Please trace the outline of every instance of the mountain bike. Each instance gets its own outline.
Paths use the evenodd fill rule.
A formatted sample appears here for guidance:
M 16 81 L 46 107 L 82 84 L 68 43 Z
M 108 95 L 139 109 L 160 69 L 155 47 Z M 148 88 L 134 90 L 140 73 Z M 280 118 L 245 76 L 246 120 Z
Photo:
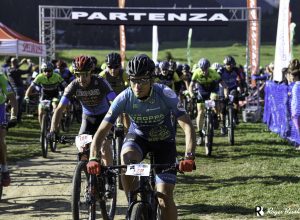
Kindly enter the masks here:
M 116 176 L 109 173 L 106 175 L 89 175 L 87 172 L 87 164 L 89 160 L 90 144 L 92 140 L 92 135 L 83 134 L 76 136 L 75 143 L 78 150 L 78 162 L 75 169 L 73 177 L 72 186 L 72 193 L 71 204 L 72 216 L 74 220 L 85 219 L 105 219 L 109 220 L 114 218 L 116 207 L 117 192 L 116 185 Z M 74 142 L 74 136 L 73 139 L 63 136 L 59 139 L 61 143 L 70 143 Z M 109 195 L 107 192 L 107 184 L 111 184 Z M 98 201 L 100 205 L 100 211 L 97 211 L 96 206 Z
M 47 156 L 48 150 L 48 146 L 50 146 L 51 151 L 54 152 L 55 152 L 57 147 L 57 143 L 56 141 L 52 141 L 48 134 L 49 134 L 51 125 L 52 112 L 53 110 L 51 100 L 42 100 L 41 102 L 40 100 L 41 108 L 42 108 L 44 112 L 41 123 L 41 135 L 40 139 L 42 152 L 42 155 L 45 159 Z
M 234 97 L 233 95 L 228 95 L 228 97 L 226 105 L 226 112 L 225 121 L 225 125 L 227 129 L 228 135 L 228 140 L 231 145 L 234 145 L 234 131 L 235 127 L 234 118 L 235 117 L 234 113 L 234 109 L 233 105 Z
M 204 123 L 203 130 L 202 130 L 204 138 L 205 150 L 207 156 L 211 156 L 213 143 L 214 130 L 214 126 L 215 122 L 214 121 L 216 117 L 214 116 L 215 114 L 214 109 L 216 104 L 214 100 L 206 100 L 205 103 L 205 110 Z

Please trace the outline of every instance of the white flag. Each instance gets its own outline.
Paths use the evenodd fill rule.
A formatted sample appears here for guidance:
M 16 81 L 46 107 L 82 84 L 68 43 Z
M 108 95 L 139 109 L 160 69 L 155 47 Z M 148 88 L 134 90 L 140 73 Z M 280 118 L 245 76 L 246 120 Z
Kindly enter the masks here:
M 158 36 L 158 29 L 156 25 L 153 26 L 152 39 L 152 59 L 156 64 L 158 57 L 158 51 L 159 47 Z
M 290 19 L 289 6 L 290 0 L 280 0 L 279 9 L 278 23 L 277 30 L 276 43 L 275 56 L 274 67 L 273 80 L 278 81 L 282 81 L 282 68 L 288 67 L 291 58 L 290 53 L 290 29 L 289 31 L 290 23 Z

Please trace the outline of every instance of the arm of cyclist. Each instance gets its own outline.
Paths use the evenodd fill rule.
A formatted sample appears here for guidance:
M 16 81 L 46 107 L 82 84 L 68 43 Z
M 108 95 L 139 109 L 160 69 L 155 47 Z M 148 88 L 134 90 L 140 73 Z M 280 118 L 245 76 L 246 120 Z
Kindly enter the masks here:
M 194 168 L 195 170 L 195 160 L 194 162 L 195 157 L 196 139 L 196 135 L 194 127 L 188 115 L 186 114 L 179 117 L 178 118 L 178 122 L 184 131 L 185 135 L 186 148 L 185 153 L 185 159 L 181 161 L 180 162 L 179 166 L 179 170 L 185 172 L 191 172 Z
M 66 105 L 62 102 L 60 102 L 55 110 L 53 115 L 52 118 L 50 132 L 54 133 L 57 131 L 58 131 L 59 124 L 61 120 L 63 113 L 66 109 L 67 105 Z
M 93 140 L 91 144 L 90 154 L 90 158 L 88 163 L 87 165 L 87 169 L 88 173 L 93 174 L 99 174 L 100 172 L 100 165 L 97 161 L 97 154 L 98 156 L 101 149 L 102 143 L 110 130 L 114 126 L 110 122 L 103 120 L 100 125 L 98 129 L 93 138 Z

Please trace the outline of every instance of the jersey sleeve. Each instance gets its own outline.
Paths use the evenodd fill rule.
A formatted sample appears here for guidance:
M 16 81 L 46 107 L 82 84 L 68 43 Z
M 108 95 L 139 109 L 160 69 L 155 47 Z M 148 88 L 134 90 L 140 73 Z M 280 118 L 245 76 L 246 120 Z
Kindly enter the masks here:
M 2 94 L 6 95 L 7 93 L 7 86 L 8 82 L 6 78 L 3 74 L 0 74 L 0 84 L 2 92 Z
M 114 99 L 114 100 L 111 105 L 105 117 L 104 116 L 104 120 L 113 124 L 114 124 L 118 117 L 121 113 L 125 112 L 126 98 L 126 90 L 122 92 Z
M 106 78 L 106 73 L 105 75 L 106 71 L 105 70 L 99 73 L 99 75 L 100 77 L 105 78 Z
M 163 84 L 163 87 L 161 97 L 164 101 L 167 106 L 173 113 L 176 117 L 179 117 L 187 113 L 183 105 L 180 101 L 178 97 L 174 91 L 170 88 L 168 86 L 164 86 Z

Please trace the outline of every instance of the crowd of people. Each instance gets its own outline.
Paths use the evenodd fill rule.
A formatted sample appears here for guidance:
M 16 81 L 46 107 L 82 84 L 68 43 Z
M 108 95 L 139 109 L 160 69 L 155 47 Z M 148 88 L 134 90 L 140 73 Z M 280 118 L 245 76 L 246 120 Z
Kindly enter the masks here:
M 191 67 L 187 64 L 181 64 L 171 60 L 164 60 L 155 64 L 146 54 L 135 55 L 129 62 L 124 70 L 121 64 L 121 56 L 117 53 L 112 52 L 107 55 L 103 64 L 99 66 L 96 57 L 83 55 L 75 57 L 69 68 L 65 61 L 60 59 L 42 63 L 40 67 L 32 63 L 30 59 L 23 59 L 19 62 L 16 57 L 6 57 L 0 76 L 1 91 L 0 96 L 0 161 L 2 176 L 2 186 L 8 186 L 11 182 L 6 157 L 7 147 L 5 143 L 5 136 L 9 122 L 14 125 L 22 121 L 23 103 L 29 101 L 33 92 L 39 93 L 39 100 L 51 100 L 53 115 L 49 138 L 56 140 L 62 116 L 74 99 L 80 102 L 82 109 L 82 120 L 78 134 L 93 134 L 93 138 L 88 166 L 88 173 L 97 174 L 101 168 L 99 164 L 99 157 L 106 166 L 112 164 L 112 153 L 105 137 L 117 121 L 121 121 L 124 125 L 126 134 L 121 153 L 121 160 L 123 164 L 129 164 L 133 161 L 140 162 L 144 159 L 148 152 L 153 152 L 155 163 L 175 163 L 177 154 L 176 149 L 176 140 L 177 122 L 184 131 L 186 144 L 184 160 L 180 161 L 180 170 L 190 172 L 195 166 L 195 147 L 203 143 L 204 101 L 209 100 L 227 100 L 229 95 L 233 96 L 235 125 L 239 123 L 238 113 L 240 109 L 238 98 L 240 94 L 247 94 L 249 84 L 243 66 L 237 64 L 233 56 L 225 56 L 222 64 L 216 62 L 212 63 L 206 58 L 200 58 L 198 63 Z M 163 172 L 157 170 L 156 182 L 158 192 L 160 192 L 159 202 L 162 209 L 162 219 L 177 219 L 177 214 L 173 196 L 176 179 L 176 172 Z M 297 86 L 300 81 L 300 67 L 299 60 L 293 60 L 285 73 L 288 84 L 295 81 Z M 196 121 L 196 131 L 193 125 L 191 119 L 182 103 L 187 98 L 196 99 L 197 116 Z M 220 101 L 220 105 L 216 106 L 216 120 L 220 122 L 220 135 L 226 135 L 225 116 L 225 103 Z M 273 65 L 269 64 L 263 73 L 256 76 L 252 76 L 252 80 L 266 80 L 272 78 Z M 135 186 L 129 176 L 122 176 L 122 181 L 125 192 L 131 191 Z M 300 112 L 292 112 L 295 123 L 300 128 Z M 38 119 L 40 123 L 43 115 L 43 107 L 38 104 Z M 7 102 L 10 106 L 10 120 L 6 118 Z M 23 64 L 27 64 L 27 69 L 19 69 Z M 296 85 L 292 92 L 297 93 L 299 89 Z M 299 104 L 296 99 L 292 104 L 298 106 Z M 22 76 L 27 74 L 26 81 Z

